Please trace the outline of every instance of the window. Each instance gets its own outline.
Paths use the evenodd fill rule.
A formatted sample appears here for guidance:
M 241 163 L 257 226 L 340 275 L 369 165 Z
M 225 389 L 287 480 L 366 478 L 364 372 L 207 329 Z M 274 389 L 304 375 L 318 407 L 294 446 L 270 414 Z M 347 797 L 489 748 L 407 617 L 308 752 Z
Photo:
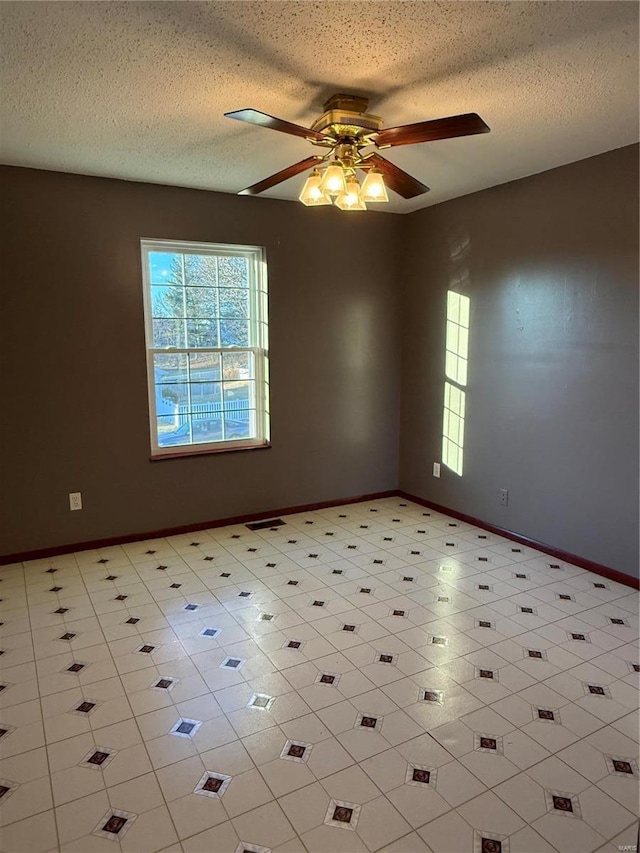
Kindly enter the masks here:
M 466 395 L 462 388 L 467 386 L 468 345 L 470 306 L 470 298 L 448 290 L 447 302 L 445 375 L 451 382 L 445 381 L 444 391 L 442 460 L 444 464 L 455 473 L 462 477 Z
M 263 248 L 206 244 L 143 239 L 141 244 L 144 294 L 151 444 L 153 457 L 262 446 L 269 444 L 266 265 Z

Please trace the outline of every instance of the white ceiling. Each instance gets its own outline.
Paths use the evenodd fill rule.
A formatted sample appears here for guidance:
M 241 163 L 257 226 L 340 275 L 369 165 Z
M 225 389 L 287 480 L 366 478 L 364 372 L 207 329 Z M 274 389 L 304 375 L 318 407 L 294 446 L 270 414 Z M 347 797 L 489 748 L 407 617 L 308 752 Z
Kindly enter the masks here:
M 638 139 L 638 3 L 632 2 L 336 2 L 2 2 L 3 52 L 1 158 L 7 164 L 217 190 L 233 193 L 319 150 L 302 139 L 223 118 L 223 112 L 249 107 L 307 126 L 318 116 L 327 97 L 337 91 L 369 95 L 371 109 L 390 126 L 477 111 L 493 130 L 490 134 L 386 150 L 384 155 L 431 187 L 431 192 L 408 202 L 395 197 L 387 209 L 406 212 L 633 143 Z M 265 195 L 294 200 L 305 178 L 299 175 Z

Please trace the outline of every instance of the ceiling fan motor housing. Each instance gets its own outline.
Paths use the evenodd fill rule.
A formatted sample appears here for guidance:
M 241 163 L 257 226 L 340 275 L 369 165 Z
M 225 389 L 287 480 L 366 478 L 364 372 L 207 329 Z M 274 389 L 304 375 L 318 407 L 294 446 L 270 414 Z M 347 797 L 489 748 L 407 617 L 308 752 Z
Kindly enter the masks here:
M 324 113 L 312 124 L 312 129 L 319 132 L 328 131 L 328 135 L 338 138 L 355 138 L 379 131 L 382 127 L 384 121 L 379 117 L 365 112 L 368 106 L 368 99 L 360 96 L 341 94 L 335 94 L 324 104 Z

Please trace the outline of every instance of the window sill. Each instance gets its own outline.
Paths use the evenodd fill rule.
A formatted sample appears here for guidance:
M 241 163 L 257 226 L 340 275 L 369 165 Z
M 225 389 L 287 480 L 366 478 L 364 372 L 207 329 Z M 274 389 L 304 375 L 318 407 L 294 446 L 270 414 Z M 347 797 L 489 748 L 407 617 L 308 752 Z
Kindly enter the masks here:
M 221 448 L 209 447 L 195 450 L 185 451 L 178 451 L 151 456 L 149 461 L 156 462 L 172 459 L 184 459 L 192 457 L 216 454 L 233 453 L 271 449 L 271 442 L 257 445 L 244 445 L 232 447 L 219 447 Z

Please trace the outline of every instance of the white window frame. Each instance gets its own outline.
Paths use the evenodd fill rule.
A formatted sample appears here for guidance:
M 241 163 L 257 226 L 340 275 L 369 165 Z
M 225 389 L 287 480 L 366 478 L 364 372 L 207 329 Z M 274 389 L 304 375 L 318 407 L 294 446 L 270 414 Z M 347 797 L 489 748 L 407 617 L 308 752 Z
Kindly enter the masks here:
M 141 248 L 147 372 L 151 458 L 155 459 L 270 446 L 270 428 L 269 405 L 267 269 L 265 247 L 228 244 L 196 243 L 175 240 L 141 239 Z M 149 252 L 173 252 L 171 253 L 243 257 L 249 261 L 249 347 L 154 347 Z M 241 353 L 248 352 L 253 354 L 255 371 L 255 438 L 205 442 L 163 447 L 157 443 L 156 385 L 155 381 L 154 358 L 155 354 L 188 354 L 195 352 L 228 353 L 232 352 Z

